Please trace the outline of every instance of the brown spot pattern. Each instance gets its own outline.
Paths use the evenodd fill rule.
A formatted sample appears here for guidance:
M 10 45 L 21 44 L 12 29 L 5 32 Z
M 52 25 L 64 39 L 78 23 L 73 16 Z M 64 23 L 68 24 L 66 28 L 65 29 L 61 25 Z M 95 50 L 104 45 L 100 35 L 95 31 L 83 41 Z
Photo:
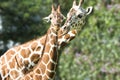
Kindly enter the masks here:
M 27 67 L 29 63 L 29 61 L 27 60 L 25 60 L 24 63 L 25 66 Z
M 41 47 L 39 45 L 36 49 L 36 51 L 40 51 Z
M 33 78 L 33 74 L 30 74 L 30 77 Z
M 55 70 L 56 66 L 57 65 L 51 62 L 47 65 L 47 69 L 52 70 L 52 71 Z
M 27 76 L 26 75 L 25 80 L 30 80 L 30 78 L 31 77 Z
M 65 39 L 67 39 L 71 36 L 68 34 L 67 34 L 65 35 Z
M 46 66 L 42 63 L 40 63 L 40 66 L 42 74 L 44 74 L 46 69 Z
M 51 72 L 47 71 L 46 74 L 47 75 L 51 78 L 53 79 L 55 74 L 55 72 Z
M 38 68 L 35 72 L 38 74 L 40 74 L 41 73 L 39 69 Z
M 24 58 L 28 58 L 30 54 L 31 53 L 29 49 L 22 49 L 21 52 L 20 52 L 22 57 Z
M 40 37 L 40 42 L 43 46 L 45 43 L 46 35 L 41 38 Z
M 46 65 L 48 63 L 49 59 L 49 55 L 46 54 L 45 53 L 43 57 L 43 61 Z
M 53 44 L 54 44 L 54 40 L 51 40 L 50 43 Z
M 45 46 L 45 52 L 44 50 L 45 53 L 49 52 L 51 46 L 49 45 L 51 44 L 47 44 L 46 48 Z
M 58 33 L 58 38 L 62 38 L 61 34 L 63 33 L 62 30 L 59 30 Z
M 34 51 L 36 47 L 37 45 L 38 47 L 38 43 L 37 42 L 33 42 L 31 46 L 31 49 Z
M 44 76 L 43 76 L 42 80 L 49 80 L 46 75 Z
M 15 70 L 11 71 L 10 73 L 13 77 L 14 79 L 18 77 L 19 75 L 19 73 Z
M 6 55 L 7 60 L 8 62 L 15 53 L 13 50 L 11 50 L 7 52 Z
M 4 67 L 3 65 L 1 69 L 3 70 L 2 73 L 4 77 L 9 71 L 7 68 L 7 65 L 4 65 Z
M 52 48 L 54 49 L 50 52 L 51 59 L 56 62 L 57 60 L 58 55 L 57 54 L 56 48 Z
M 15 68 L 15 63 L 13 62 L 9 62 L 10 69 L 11 68 Z
M 2 64 L 1 62 L 2 65 L 6 63 L 5 60 L 4 56 L 1 56 L 1 58 Z
M 16 55 L 17 63 L 18 61 L 19 66 L 23 66 L 22 59 L 18 56 L 20 55 Z
M 22 48 L 18 46 L 14 48 L 16 49 L 14 50 L 18 51 Z
M 38 54 L 33 54 L 30 59 L 32 59 L 30 60 L 36 63 L 39 59 L 40 55 Z
M 73 35 L 74 34 L 76 34 L 78 33 L 74 30 L 72 30 Z
M 35 75 L 34 78 L 34 80 L 41 80 L 42 78 L 42 76 L 40 75 Z

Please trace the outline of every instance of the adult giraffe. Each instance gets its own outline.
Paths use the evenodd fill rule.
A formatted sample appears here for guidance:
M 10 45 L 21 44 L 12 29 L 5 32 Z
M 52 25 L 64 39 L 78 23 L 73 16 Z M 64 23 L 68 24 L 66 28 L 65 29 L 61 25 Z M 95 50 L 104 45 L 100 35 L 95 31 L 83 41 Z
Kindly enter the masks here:
M 44 19 L 48 19 L 49 18 L 51 22 L 51 26 L 47 33 L 47 35 L 46 35 L 41 38 L 27 43 L 20 46 L 18 46 L 7 51 L 0 59 L 0 73 L 3 80 L 19 80 L 22 76 L 30 70 L 28 69 L 33 67 L 31 66 L 34 66 L 40 58 L 42 54 L 42 52 L 44 49 L 44 45 L 41 43 L 46 43 L 46 38 L 48 38 L 47 36 L 51 37 L 55 35 L 56 34 L 52 35 L 52 34 L 57 31 L 59 30 L 59 28 L 61 25 L 63 21 L 64 17 L 61 13 L 60 11 L 60 7 L 59 5 L 56 11 L 55 10 L 55 9 L 52 5 L 52 10 L 51 14 L 47 17 Z M 45 36 L 45 40 L 44 38 Z
M 57 33 L 56 36 L 54 35 L 55 36 L 51 35 L 53 36 L 52 39 L 49 37 L 48 37 L 45 48 L 42 58 L 39 60 L 38 64 L 34 67 L 32 71 L 26 74 L 21 80 L 53 80 L 54 78 L 54 77 L 56 70 L 57 61 L 59 54 L 58 54 L 56 49 L 57 49 L 58 46 L 57 45 L 56 41 L 58 41 L 57 38 Z M 90 10 L 86 10 L 82 8 L 80 8 L 81 6 L 82 0 L 81 0 L 78 6 L 76 5 L 76 1 L 73 2 L 73 6 L 68 14 L 67 19 L 65 23 L 62 27 L 61 30 L 65 31 L 65 33 L 63 34 L 65 34 L 71 29 L 70 27 L 77 24 L 80 25 L 80 26 L 84 24 L 82 20 L 85 20 L 85 17 L 89 14 L 91 13 L 92 9 L 93 8 L 89 7 Z M 75 35 L 77 31 L 76 30 L 72 30 L 70 33 L 69 31 L 70 35 L 68 34 L 67 33 L 66 37 L 70 37 L 71 33 L 73 35 Z M 64 42 L 65 40 L 64 41 L 65 36 L 64 35 L 63 40 Z M 67 38 L 69 42 L 70 39 Z M 77 20 L 77 23 L 76 22 Z M 79 21 L 79 24 L 78 23 Z
M 43 49 L 43 54 L 38 63 L 33 69 L 34 70 L 30 72 L 28 76 L 27 75 L 26 77 L 27 73 L 24 78 L 26 80 L 33 80 L 31 79 L 36 80 L 46 80 L 51 79 L 53 78 L 55 73 L 55 69 L 57 64 L 58 52 L 57 54 L 58 44 L 57 46 L 58 40 L 58 31 L 60 28 L 61 21 L 61 17 L 59 16 L 60 12 L 56 11 L 53 9 L 51 14 L 54 16 L 52 16 L 50 22 L 51 20 L 51 25 L 49 29 L 48 30 L 46 37 L 44 51 Z

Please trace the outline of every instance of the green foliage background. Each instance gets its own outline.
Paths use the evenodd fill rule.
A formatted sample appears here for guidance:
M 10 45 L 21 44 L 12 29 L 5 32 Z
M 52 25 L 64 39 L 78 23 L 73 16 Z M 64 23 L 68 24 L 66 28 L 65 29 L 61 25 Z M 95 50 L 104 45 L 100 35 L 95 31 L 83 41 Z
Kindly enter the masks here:
M 85 8 L 89 6 L 93 6 L 94 10 L 92 14 L 86 19 L 86 24 L 84 27 L 76 37 L 75 39 L 71 41 L 69 45 L 62 49 L 60 55 L 61 53 L 58 69 L 58 73 L 56 77 L 56 80 L 120 80 L 120 28 L 120 1 L 118 0 L 84 0 L 84 4 L 83 7 Z M 50 14 L 51 9 L 51 5 L 54 1 L 57 2 L 58 2 L 58 0 L 53 0 L 53 1 L 49 0 L 1 0 L 0 3 L 0 15 L 2 19 L 2 24 L 3 28 L 0 32 L 0 46 L 3 46 L 0 51 L 2 53 L 8 48 L 10 48 L 6 45 L 8 44 L 10 40 L 14 41 L 14 45 L 19 42 L 20 43 L 27 41 L 42 35 L 45 34 L 45 33 L 49 26 L 49 24 L 43 23 L 42 18 Z M 60 2 L 62 10 L 61 8 L 63 14 L 66 15 L 70 8 L 71 8 L 73 0 L 59 0 L 59 4 Z

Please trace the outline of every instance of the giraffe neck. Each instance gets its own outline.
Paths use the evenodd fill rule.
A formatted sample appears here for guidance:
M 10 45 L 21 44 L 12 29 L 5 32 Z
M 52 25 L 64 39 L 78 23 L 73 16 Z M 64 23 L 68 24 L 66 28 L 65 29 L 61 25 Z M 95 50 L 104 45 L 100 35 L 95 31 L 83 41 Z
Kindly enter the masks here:
M 17 61 L 19 61 L 20 66 L 22 67 L 22 64 L 24 68 L 24 65 L 23 63 L 25 63 L 25 67 L 27 64 L 30 64 L 30 62 L 25 62 L 27 61 L 25 57 L 25 61 L 23 56 L 23 58 L 22 58 L 17 55 L 20 55 L 22 51 L 23 53 L 27 58 L 27 54 L 28 56 L 31 55 L 31 56 L 29 59 L 31 60 L 28 60 L 32 62 L 32 64 L 35 62 L 36 63 L 38 63 L 39 59 L 40 61 L 42 57 L 41 58 L 43 51 L 42 53 L 43 49 L 44 45 L 45 45 L 45 41 L 46 35 L 36 40 L 32 41 L 29 42 L 19 46 L 11 49 L 7 51 L 4 55 L 5 56 L 0 57 L 0 59 L 2 62 L 0 64 L 1 68 L 0 66 L 0 70 L 2 68 L 3 71 L 6 71 L 6 70 L 7 69 L 11 71 L 13 70 L 15 65 L 13 66 L 14 67 L 10 69 L 7 67 L 5 68 L 4 66 L 10 66 L 13 64 L 17 64 L 18 62 L 14 61 L 14 59 L 16 60 L 14 57 L 15 56 L 9 56 L 10 55 L 16 55 L 17 57 Z M 75 31 L 70 31 L 69 33 L 63 36 L 58 38 L 58 46 L 61 47 L 65 46 L 66 44 L 67 43 L 75 37 L 74 32 Z M 33 51 L 33 52 L 37 51 L 36 52 L 38 51 L 40 53 L 36 54 L 32 53 L 30 52 L 29 54 L 29 49 L 30 47 Z M 8 55 L 9 59 L 12 59 L 10 60 L 7 59 L 7 60 L 5 63 L 4 59 L 6 55 Z M 20 74 L 18 73 L 23 74 L 21 73 L 20 72 L 21 70 L 19 70 L 15 69 L 15 71 L 17 71 L 18 75 Z M 50 31 L 49 29 L 48 34 L 52 31 L 53 32 L 55 32 L 55 29 L 51 30 Z M 25 70 L 23 70 L 21 71 L 23 72 L 23 71 L 26 73 L 30 72 L 26 70 L 26 67 Z M 12 76 L 16 75 L 16 73 L 14 74 L 10 74 L 10 76 Z M 57 31 L 62 34 L 61 30 Z M 19 65 L 18 67 L 16 66 L 15 68 L 19 68 Z M 38 45 L 37 42 L 41 43 Z M 11 65 L 6 65 L 6 63 L 9 64 Z M 7 74 L 7 72 L 6 72 L 6 76 Z M 55 34 L 57 34 L 56 32 Z M 33 63 L 32 61 L 34 61 Z M 20 62 L 24 62 L 22 63 Z M 2 78 L 4 78 L 3 76 Z M 57 27 L 56 28 L 57 30 Z M 15 53 L 16 52 L 18 53 Z M 33 54 L 33 57 L 32 55 Z M 12 64 L 11 63 L 12 61 Z M 17 76 L 16 77 L 17 79 Z
M 41 70 L 39 71 L 41 71 L 42 79 L 43 80 L 53 79 L 55 74 L 55 70 L 56 68 L 58 55 L 57 50 L 57 30 L 58 26 L 53 27 L 55 28 L 51 28 L 51 26 L 47 33 L 47 37 L 46 40 L 47 38 L 44 50 L 44 53 L 41 60 L 38 62 L 37 68 L 35 68 L 36 70 L 35 71 Z

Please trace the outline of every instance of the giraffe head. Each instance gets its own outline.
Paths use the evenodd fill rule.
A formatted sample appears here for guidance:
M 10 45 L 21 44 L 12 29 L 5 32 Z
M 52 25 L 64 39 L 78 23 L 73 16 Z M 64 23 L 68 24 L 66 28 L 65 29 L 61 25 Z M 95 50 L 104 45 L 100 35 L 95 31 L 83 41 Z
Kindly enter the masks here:
M 47 22 L 52 22 L 50 23 L 54 26 L 61 26 L 62 23 L 65 18 L 63 14 L 61 13 L 60 8 L 60 4 L 56 10 L 52 4 L 52 9 L 51 13 L 48 17 L 42 18 Z
M 62 26 L 62 30 L 66 33 L 63 34 L 67 33 L 71 28 L 77 29 L 75 28 L 80 29 L 81 27 L 82 26 L 85 24 L 85 20 L 86 16 L 90 14 L 91 13 L 93 8 L 91 7 L 87 7 L 87 9 L 82 8 L 81 6 L 83 2 L 83 0 L 80 0 L 79 4 L 77 6 L 76 1 L 77 0 L 74 0 L 73 3 L 72 7 L 68 13 L 67 15 L 67 19 L 63 27 Z

